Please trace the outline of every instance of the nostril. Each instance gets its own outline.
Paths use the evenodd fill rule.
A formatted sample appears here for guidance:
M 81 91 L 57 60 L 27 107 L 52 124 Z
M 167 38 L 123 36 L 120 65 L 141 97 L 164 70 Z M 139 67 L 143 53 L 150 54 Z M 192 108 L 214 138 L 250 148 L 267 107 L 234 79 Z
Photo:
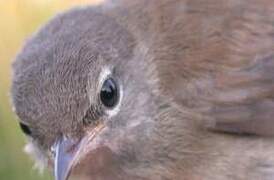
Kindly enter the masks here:
M 89 125 L 93 123 L 95 123 L 98 118 L 99 114 L 99 111 L 94 109 L 92 106 L 87 110 L 87 111 L 85 115 L 82 120 L 84 125 Z

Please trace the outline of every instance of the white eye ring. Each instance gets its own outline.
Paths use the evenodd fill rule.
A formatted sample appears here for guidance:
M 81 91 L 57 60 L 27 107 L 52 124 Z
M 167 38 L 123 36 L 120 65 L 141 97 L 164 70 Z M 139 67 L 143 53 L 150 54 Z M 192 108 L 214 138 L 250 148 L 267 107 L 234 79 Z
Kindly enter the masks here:
M 118 94 L 119 94 L 118 98 L 117 103 L 113 108 L 106 108 L 105 113 L 106 111 L 107 115 L 111 117 L 117 114 L 120 110 L 122 97 L 123 97 L 123 88 L 121 84 L 118 83 L 120 82 L 116 82 L 119 87 L 118 88 L 118 92 L 119 90 Z M 110 68 L 106 67 L 104 67 L 101 72 L 99 78 L 99 87 L 98 85 L 99 89 L 98 94 L 100 94 L 100 91 L 105 81 L 110 77 L 111 77 L 111 73 L 112 75 Z

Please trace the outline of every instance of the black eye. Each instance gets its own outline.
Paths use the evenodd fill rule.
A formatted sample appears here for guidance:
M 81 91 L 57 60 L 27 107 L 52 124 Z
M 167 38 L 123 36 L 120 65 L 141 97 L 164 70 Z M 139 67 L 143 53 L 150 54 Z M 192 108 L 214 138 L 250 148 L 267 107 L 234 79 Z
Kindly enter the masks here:
M 117 104 L 119 96 L 118 89 L 116 82 L 112 78 L 107 78 L 103 84 L 100 94 L 100 98 L 102 102 L 106 107 L 111 108 L 115 106 Z
M 25 134 L 30 136 L 32 133 L 29 127 L 26 125 L 20 122 L 19 124 L 21 129 Z

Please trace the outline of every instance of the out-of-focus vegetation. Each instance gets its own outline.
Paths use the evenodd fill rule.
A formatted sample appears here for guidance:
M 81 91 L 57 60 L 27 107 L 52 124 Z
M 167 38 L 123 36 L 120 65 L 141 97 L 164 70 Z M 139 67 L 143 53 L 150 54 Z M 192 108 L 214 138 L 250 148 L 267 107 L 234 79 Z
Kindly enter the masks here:
M 15 116 L 12 111 L 9 98 L 9 92 L 11 76 L 11 63 L 20 47 L 23 44 L 24 40 L 42 24 L 55 14 L 63 10 L 74 6 L 99 2 L 101 0 L 0 0 L 0 180 L 25 180 L 52 179 L 48 172 L 44 172 L 41 176 L 38 171 L 33 169 L 33 163 L 27 155 L 23 151 L 25 139 L 18 126 Z

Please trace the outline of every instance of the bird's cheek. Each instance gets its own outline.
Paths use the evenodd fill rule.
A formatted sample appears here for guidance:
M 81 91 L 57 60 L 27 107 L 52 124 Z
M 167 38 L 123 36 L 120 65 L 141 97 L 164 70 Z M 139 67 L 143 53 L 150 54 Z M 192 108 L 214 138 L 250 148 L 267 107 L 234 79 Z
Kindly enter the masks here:
M 133 180 L 136 179 L 126 172 L 123 167 L 123 160 L 121 155 L 123 150 L 128 142 L 128 136 L 123 136 L 119 133 L 112 129 L 106 127 L 96 134 L 93 138 L 89 138 L 93 135 L 88 135 L 83 139 L 81 144 L 79 148 L 79 152 L 74 159 L 74 161 L 70 169 L 70 173 L 68 175 L 68 180 L 76 180 L 107 179 L 129 179 Z
M 101 146 L 91 151 L 86 154 L 84 159 L 83 159 L 72 167 L 69 177 L 69 180 L 74 180 L 79 179 L 83 180 L 98 179 L 115 179 L 122 176 L 126 178 L 126 175 L 120 167 L 116 156 L 111 150 L 111 149 L 106 146 Z

